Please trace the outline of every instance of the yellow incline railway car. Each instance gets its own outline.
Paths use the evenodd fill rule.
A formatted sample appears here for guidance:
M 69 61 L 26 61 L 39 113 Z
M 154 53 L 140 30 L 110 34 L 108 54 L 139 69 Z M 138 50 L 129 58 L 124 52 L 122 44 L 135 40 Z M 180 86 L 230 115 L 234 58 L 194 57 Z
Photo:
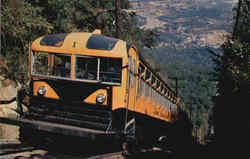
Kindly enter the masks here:
M 99 31 L 91 33 L 75 33 L 48 35 L 36 39 L 32 44 L 30 50 L 30 75 L 31 79 L 30 88 L 31 95 L 30 100 L 29 111 L 25 114 L 25 118 L 38 121 L 70 126 L 101 132 L 104 134 L 113 134 L 135 139 L 140 143 L 145 142 L 152 143 L 152 141 L 162 136 L 166 136 L 170 125 L 178 119 L 178 99 L 175 93 L 162 79 L 139 55 L 136 47 L 121 40 L 101 35 Z

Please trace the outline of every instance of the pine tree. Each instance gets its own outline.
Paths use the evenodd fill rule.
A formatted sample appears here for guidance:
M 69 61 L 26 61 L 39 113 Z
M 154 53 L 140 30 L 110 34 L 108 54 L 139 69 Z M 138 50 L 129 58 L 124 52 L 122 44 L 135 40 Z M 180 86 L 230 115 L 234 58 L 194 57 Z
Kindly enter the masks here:
M 250 126 L 250 74 L 250 38 L 250 0 L 240 0 L 236 9 L 235 8 L 236 13 L 234 17 L 234 26 L 232 36 L 229 36 L 227 41 L 221 46 L 222 55 L 216 55 L 214 59 L 216 66 L 217 80 L 218 78 L 217 89 L 217 96 L 214 101 L 215 103 L 214 115 L 214 119 L 216 138 L 219 146 L 223 146 L 226 151 L 222 153 L 228 154 L 231 158 L 233 156 L 237 158 L 249 158 Z

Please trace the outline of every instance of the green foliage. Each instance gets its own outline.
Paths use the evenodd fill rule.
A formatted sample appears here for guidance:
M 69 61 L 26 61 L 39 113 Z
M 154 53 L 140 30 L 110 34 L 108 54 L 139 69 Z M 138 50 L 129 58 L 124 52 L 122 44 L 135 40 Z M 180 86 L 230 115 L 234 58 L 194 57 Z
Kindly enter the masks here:
M 249 43 L 250 41 L 249 37 L 250 35 L 250 14 L 249 16 L 250 8 L 250 4 L 249 0 L 239 0 L 239 2 L 237 8 L 234 8 L 235 13 L 234 16 L 234 25 L 232 37 L 233 40 L 238 39 L 239 41 Z
M 23 74 L 27 74 L 28 66 L 28 54 L 29 46 L 33 40 L 40 36 L 47 34 L 71 32 L 78 32 L 83 31 L 90 32 L 96 29 L 101 29 L 104 35 L 115 37 L 116 35 L 116 27 L 115 22 L 116 18 L 115 5 L 115 0 L 3 0 L 1 6 L 1 10 L 0 14 L 1 18 L 1 54 L 8 62 L 9 67 L 7 76 L 12 79 L 16 78 L 20 78 Z M 151 31 L 143 30 L 137 27 L 137 21 L 134 13 L 129 14 L 122 11 L 121 16 L 121 22 L 122 39 L 131 42 L 138 44 L 145 45 L 148 47 L 155 45 L 154 41 L 156 35 Z M 129 6 L 129 0 L 121 0 L 121 8 L 126 10 Z M 144 33 L 145 32 L 147 36 L 141 37 Z M 18 75 L 21 71 L 22 75 Z
M 211 73 L 214 67 L 205 65 L 204 63 L 210 59 L 204 57 L 204 62 L 201 61 L 202 64 L 198 63 L 191 63 L 189 59 L 182 54 L 172 54 L 173 50 L 163 49 L 159 50 L 157 51 L 149 50 L 145 52 L 146 59 L 154 65 L 160 65 L 160 72 L 161 76 L 166 77 L 167 84 L 175 91 L 175 80 L 173 80 L 173 76 L 178 78 L 178 90 L 181 101 L 181 109 L 188 114 L 193 126 L 193 132 L 195 136 L 200 135 L 200 139 L 202 140 L 209 130 L 209 118 L 212 114 L 212 110 L 214 106 L 212 98 L 215 94 L 215 88 L 216 84 Z M 198 134 L 195 132 L 199 132 Z
M 224 54 L 215 56 L 214 59 L 216 65 L 216 69 L 218 81 L 218 92 L 220 96 L 228 95 L 239 92 L 249 87 L 250 77 L 249 63 L 250 65 L 250 42 L 249 38 L 250 34 L 250 5 L 249 1 L 245 0 L 239 1 L 237 12 L 234 18 L 234 23 L 235 21 L 233 36 L 228 38 L 228 39 L 221 47 Z
M 217 65 L 216 70 L 218 74 L 219 81 L 218 86 L 218 92 L 220 95 L 224 95 L 238 92 L 246 88 L 247 84 L 250 80 L 249 64 L 250 64 L 249 58 L 250 50 L 250 44 L 248 43 L 241 43 L 240 41 L 236 40 L 234 41 L 228 41 L 222 45 L 223 55 L 215 60 Z
M 1 30 L 4 32 L 1 32 L 2 43 L 2 48 L 0 49 L 5 49 L 5 47 L 16 45 L 25 47 L 25 42 L 28 41 L 32 40 L 36 34 L 40 33 L 41 34 L 50 33 L 52 29 L 52 27 L 41 15 L 41 8 L 37 7 L 34 7 L 28 3 L 22 1 L 18 1 L 18 5 L 14 6 L 7 2 L 10 2 L 8 1 L 2 3 L 1 8 Z M 14 1 L 9 1 L 12 2 Z
M 216 139 L 218 141 L 227 149 L 231 149 L 234 150 L 230 153 L 244 156 L 249 158 L 249 149 L 245 148 L 250 146 L 248 141 L 250 140 L 250 126 L 250 119 L 249 114 L 250 110 L 249 106 L 250 100 L 249 101 L 250 93 L 250 42 L 249 38 L 250 34 L 250 4 L 249 0 L 239 0 L 236 14 L 234 17 L 234 25 L 232 37 L 228 37 L 228 39 L 221 47 L 222 55 L 215 55 L 214 59 L 216 66 L 215 70 L 217 75 L 215 76 L 218 80 L 217 85 L 217 95 L 214 101 L 215 105 L 213 119 L 215 127 Z M 228 139 L 232 144 L 227 144 Z M 234 146 L 237 145 L 237 148 Z
M 9 62 L 9 70 L 7 76 L 12 79 L 17 78 L 19 72 L 27 72 L 28 56 L 28 50 L 30 42 L 39 35 L 40 35 L 52 32 L 53 26 L 46 21 L 46 19 L 41 16 L 41 7 L 35 7 L 24 1 L 14 0 L 12 1 L 3 1 L 1 5 L 1 13 L 0 11 L 1 19 L 1 53 Z

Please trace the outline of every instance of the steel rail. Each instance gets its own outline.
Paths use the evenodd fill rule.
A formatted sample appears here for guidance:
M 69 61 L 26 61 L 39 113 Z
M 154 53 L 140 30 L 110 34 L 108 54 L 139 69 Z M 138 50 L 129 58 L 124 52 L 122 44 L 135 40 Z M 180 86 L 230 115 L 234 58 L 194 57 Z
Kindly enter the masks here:
M 104 154 L 93 156 L 86 158 L 87 159 L 123 159 L 124 158 L 122 154 L 122 152 L 113 152 L 115 153 L 110 153 Z

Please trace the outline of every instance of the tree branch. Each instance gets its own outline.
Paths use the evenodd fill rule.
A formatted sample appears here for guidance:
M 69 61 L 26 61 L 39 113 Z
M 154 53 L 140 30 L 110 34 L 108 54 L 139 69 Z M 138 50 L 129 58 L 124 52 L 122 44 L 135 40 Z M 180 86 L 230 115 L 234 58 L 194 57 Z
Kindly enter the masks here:
M 233 34 L 232 39 L 234 40 L 236 38 L 237 34 L 239 19 L 239 18 L 241 14 L 240 9 L 241 11 L 242 0 L 239 0 L 238 5 L 236 19 L 235 24 L 233 30 Z

